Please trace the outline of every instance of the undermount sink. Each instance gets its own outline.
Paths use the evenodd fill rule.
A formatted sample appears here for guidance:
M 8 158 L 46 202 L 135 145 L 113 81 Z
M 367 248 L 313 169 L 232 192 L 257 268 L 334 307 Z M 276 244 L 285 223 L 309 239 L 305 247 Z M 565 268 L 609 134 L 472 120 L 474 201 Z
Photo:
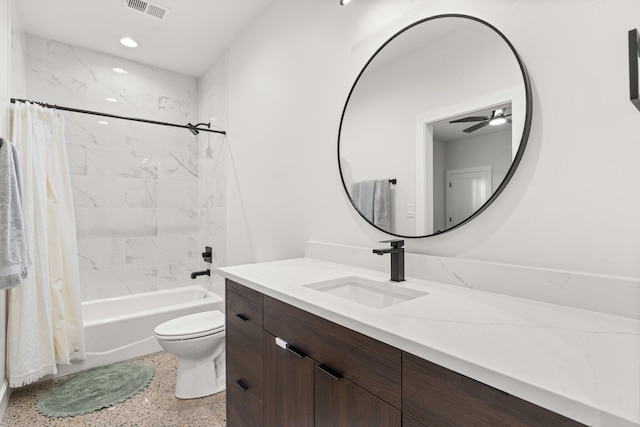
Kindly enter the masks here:
M 411 289 L 405 288 L 386 282 L 379 282 L 355 276 L 351 276 L 332 280 L 309 284 L 304 286 L 321 292 L 343 298 L 364 305 L 375 308 L 385 308 L 403 302 L 427 295 L 428 293 Z

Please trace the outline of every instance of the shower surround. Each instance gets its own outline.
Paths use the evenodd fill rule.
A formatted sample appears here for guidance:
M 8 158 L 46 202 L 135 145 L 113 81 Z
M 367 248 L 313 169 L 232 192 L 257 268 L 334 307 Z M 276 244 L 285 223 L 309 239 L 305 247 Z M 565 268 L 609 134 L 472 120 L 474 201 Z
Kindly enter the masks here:
M 75 207 L 83 301 L 191 285 L 190 272 L 204 267 L 200 254 L 206 245 L 214 247 L 214 267 L 225 265 L 224 136 L 202 133 L 197 137 L 182 129 L 75 113 L 64 113 L 66 120 L 66 136 Z M 200 88 L 196 78 L 27 34 L 22 52 L 26 57 L 26 98 L 76 108 L 180 124 L 196 123 L 200 117 L 199 104 L 210 114 L 217 104 L 226 106 L 226 99 L 217 100 L 220 84 L 213 78 L 212 89 Z M 113 72 L 114 66 L 127 70 L 126 75 Z M 199 278 L 196 283 L 205 284 L 209 278 Z

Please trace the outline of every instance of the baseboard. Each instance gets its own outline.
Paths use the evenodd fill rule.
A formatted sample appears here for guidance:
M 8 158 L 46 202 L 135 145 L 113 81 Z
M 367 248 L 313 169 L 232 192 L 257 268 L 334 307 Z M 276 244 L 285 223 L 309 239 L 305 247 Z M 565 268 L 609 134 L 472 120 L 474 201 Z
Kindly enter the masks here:
M 6 409 L 8 405 L 11 392 L 11 390 L 8 385 L 8 381 L 5 379 L 0 390 L 0 423 L 4 415 Z

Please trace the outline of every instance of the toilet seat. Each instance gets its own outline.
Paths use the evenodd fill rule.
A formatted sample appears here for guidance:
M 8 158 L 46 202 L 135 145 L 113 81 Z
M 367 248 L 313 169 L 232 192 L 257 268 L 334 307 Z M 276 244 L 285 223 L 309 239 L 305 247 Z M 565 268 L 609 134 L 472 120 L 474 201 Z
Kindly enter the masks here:
M 224 314 L 217 310 L 213 311 L 202 312 L 184 316 L 164 322 L 156 327 L 154 331 L 156 337 L 163 340 L 172 341 L 194 339 L 216 334 L 224 333 L 224 323 L 225 321 Z

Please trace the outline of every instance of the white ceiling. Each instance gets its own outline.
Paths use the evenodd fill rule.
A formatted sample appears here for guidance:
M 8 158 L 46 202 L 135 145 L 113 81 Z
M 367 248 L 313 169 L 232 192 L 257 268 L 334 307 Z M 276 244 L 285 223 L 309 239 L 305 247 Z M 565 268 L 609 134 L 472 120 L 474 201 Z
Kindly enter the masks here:
M 237 36 L 271 4 L 274 0 L 148 0 L 152 3 L 170 10 L 165 21 L 122 5 L 124 0 L 15 0 L 23 32 L 54 40 L 133 60 L 196 77 L 201 77 Z M 119 43 L 119 39 L 125 36 L 131 37 L 139 42 L 140 46 L 134 49 L 126 48 Z
M 450 142 L 480 136 L 512 129 L 512 126 L 509 122 L 499 126 L 486 126 L 470 133 L 465 133 L 463 130 L 479 123 L 480 121 L 463 123 L 450 123 L 450 121 L 470 116 L 486 117 L 490 117 L 495 109 L 500 108 L 505 109 L 505 114 L 511 114 L 511 103 L 499 105 L 488 108 L 466 113 L 462 115 L 450 118 L 441 122 L 434 123 L 433 130 L 433 135 L 434 139 L 444 142 Z

